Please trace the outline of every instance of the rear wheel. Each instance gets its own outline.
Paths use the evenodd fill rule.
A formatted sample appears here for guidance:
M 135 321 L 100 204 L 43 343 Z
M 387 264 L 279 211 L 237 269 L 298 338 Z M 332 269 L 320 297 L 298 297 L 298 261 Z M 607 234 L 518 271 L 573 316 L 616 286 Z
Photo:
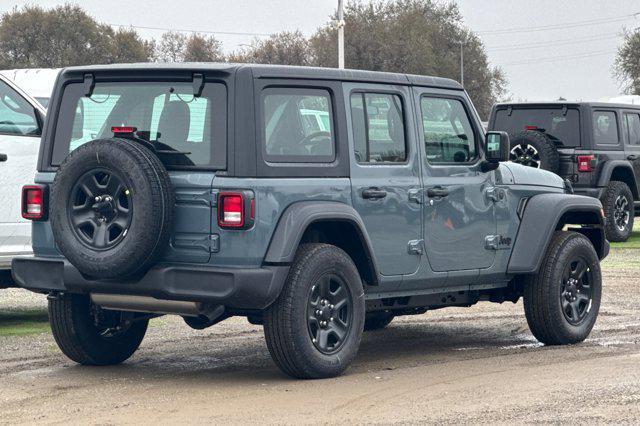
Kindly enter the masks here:
M 627 240 L 632 233 L 634 221 L 634 201 L 632 192 L 626 183 L 618 181 L 611 181 L 608 185 L 602 200 L 603 207 L 605 212 L 606 222 L 605 226 L 607 239 L 613 242 L 623 242 Z
M 340 248 L 326 244 L 305 244 L 299 248 L 283 289 L 279 297 L 264 313 L 264 327 L 266 342 L 272 357 L 278 366 L 292 377 L 310 379 L 334 377 L 342 373 L 356 356 L 363 330 L 365 309 L 362 282 L 356 267 L 350 257 Z
M 554 234 L 538 274 L 526 277 L 523 299 L 526 317 L 531 331 L 540 342 L 550 345 L 570 344 L 581 342 L 588 336 L 596 321 L 600 306 L 602 282 L 599 259 L 590 241 L 584 235 L 574 232 L 560 232 Z
M 134 321 L 134 314 L 117 311 L 103 310 L 91 303 L 90 298 L 85 295 L 65 294 L 49 301 L 49 319 L 53 335 L 58 346 L 67 357 L 80 364 L 87 365 L 113 365 L 121 363 L 131 357 L 141 344 L 147 330 L 148 320 L 139 319 Z

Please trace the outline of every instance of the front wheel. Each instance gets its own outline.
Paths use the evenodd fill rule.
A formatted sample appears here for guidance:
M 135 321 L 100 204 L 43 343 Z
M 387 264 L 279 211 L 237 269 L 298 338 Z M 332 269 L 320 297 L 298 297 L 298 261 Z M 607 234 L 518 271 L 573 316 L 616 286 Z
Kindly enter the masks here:
M 118 311 L 103 310 L 91 303 L 90 299 L 87 295 L 65 294 L 57 297 L 49 301 L 49 319 L 54 338 L 59 347 L 66 356 L 77 363 L 85 365 L 115 365 L 123 362 L 133 355 L 140 345 L 147 330 L 148 320 L 135 319 L 132 314 Z
M 299 248 L 280 296 L 264 313 L 264 330 L 267 345 L 272 357 L 281 370 L 295 378 L 312 379 L 334 377 L 342 373 L 356 356 L 363 331 L 365 311 L 363 286 L 358 271 L 351 258 L 340 248 L 326 244 L 305 244 Z
M 595 324 L 599 310 L 601 297 L 602 281 L 599 259 L 590 241 L 584 235 L 574 232 L 559 231 L 554 234 L 541 266 L 537 274 L 526 277 L 524 289 L 524 308 L 529 327 L 534 336 L 542 343 L 550 345 L 573 344 L 585 340 Z

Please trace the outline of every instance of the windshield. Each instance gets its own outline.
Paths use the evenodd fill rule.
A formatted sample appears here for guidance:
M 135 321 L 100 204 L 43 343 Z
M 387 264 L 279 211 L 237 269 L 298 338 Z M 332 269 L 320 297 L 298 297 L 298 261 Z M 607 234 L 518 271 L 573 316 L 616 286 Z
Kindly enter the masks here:
M 554 139 L 561 142 L 564 147 L 576 147 L 580 146 L 580 128 L 579 113 L 577 109 L 573 108 L 563 109 L 561 105 L 556 108 L 527 108 L 499 109 L 496 114 L 493 130 L 502 131 L 506 131 L 512 137 L 523 130 L 528 129 L 535 129 L 543 131 Z
M 52 164 L 59 165 L 69 152 L 92 140 L 113 137 L 112 127 L 123 126 L 132 126 L 137 129 L 136 136 L 153 143 L 155 147 L 167 153 L 162 156 L 163 162 L 170 165 L 199 166 L 224 165 L 224 151 L 220 149 L 226 145 L 226 103 L 224 86 L 220 84 L 206 84 L 200 97 L 194 97 L 192 83 L 148 83 L 121 82 L 117 83 L 97 83 L 90 97 L 84 96 L 84 84 L 70 84 L 65 88 L 55 136 Z

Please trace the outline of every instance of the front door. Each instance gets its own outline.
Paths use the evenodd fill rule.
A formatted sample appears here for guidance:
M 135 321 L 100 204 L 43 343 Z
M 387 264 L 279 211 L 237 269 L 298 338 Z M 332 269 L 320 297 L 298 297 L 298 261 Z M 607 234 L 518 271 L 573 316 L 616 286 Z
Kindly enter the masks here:
M 5 82 L 0 79 L 0 154 L 6 155 L 6 161 L 0 162 L 0 268 L 7 265 L 13 256 L 31 253 L 31 223 L 21 217 L 21 192 L 22 186 L 32 183 L 35 175 L 40 143 L 40 128 L 34 107 L 24 98 Z
M 348 104 L 350 131 L 352 201 L 354 207 L 360 214 L 372 243 L 374 254 L 381 274 L 387 276 L 409 274 L 417 271 L 420 259 L 419 251 L 422 228 L 422 218 L 421 205 L 415 196 L 421 188 L 418 157 L 408 123 L 412 123 L 408 88 L 401 86 L 365 85 L 345 84 L 345 99 Z
M 452 96 L 446 93 L 416 92 L 416 104 L 420 109 L 421 125 L 424 148 L 423 174 L 425 207 L 424 212 L 424 221 L 426 252 L 431 268 L 438 272 L 488 268 L 494 263 L 495 250 L 488 248 L 487 240 L 496 237 L 496 224 L 493 202 L 486 191 L 492 186 L 492 173 L 480 172 L 479 151 L 482 135 L 478 124 L 468 107 L 468 100 L 460 96 Z

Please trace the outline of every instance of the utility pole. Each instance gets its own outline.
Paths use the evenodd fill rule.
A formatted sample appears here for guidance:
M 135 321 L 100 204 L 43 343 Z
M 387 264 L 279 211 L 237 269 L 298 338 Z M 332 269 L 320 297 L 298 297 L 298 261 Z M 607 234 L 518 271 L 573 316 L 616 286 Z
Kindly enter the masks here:
M 339 69 L 344 69 L 345 65 L 344 54 L 344 30 L 345 24 L 344 19 L 343 0 L 338 0 L 338 20 L 337 24 L 338 30 L 338 65 Z
M 464 87 L 464 43 L 462 40 L 460 43 L 460 82 L 463 87 Z

